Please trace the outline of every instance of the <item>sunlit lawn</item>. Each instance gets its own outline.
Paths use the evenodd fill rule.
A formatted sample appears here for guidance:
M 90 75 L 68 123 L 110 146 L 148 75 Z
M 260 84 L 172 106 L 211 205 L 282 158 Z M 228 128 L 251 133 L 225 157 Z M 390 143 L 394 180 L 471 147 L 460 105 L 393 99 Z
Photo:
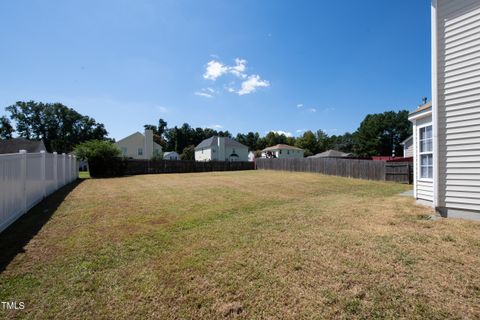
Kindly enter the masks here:
M 309 174 L 262 171 L 240 172 L 149 175 L 110 179 L 88 179 L 79 184 L 63 201 L 49 220 L 0 275 L 0 301 L 25 301 L 26 309 L 17 311 L 0 310 L 0 317 L 78 319 L 108 318 L 113 319 L 203 319 L 224 317 L 287 319 L 314 318 L 480 318 L 480 224 L 452 219 L 428 220 L 431 210 L 414 205 L 412 198 L 397 196 L 409 186 Z M 50 198 L 39 210 L 48 210 Z

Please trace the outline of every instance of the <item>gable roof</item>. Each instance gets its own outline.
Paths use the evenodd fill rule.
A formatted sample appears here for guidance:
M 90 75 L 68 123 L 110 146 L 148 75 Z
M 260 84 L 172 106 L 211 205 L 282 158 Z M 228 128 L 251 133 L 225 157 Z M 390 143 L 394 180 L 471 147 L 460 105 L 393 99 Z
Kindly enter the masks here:
M 299 150 L 303 151 L 303 149 L 288 145 L 284 144 L 277 144 L 277 145 L 269 147 L 266 148 L 261 151 L 268 151 L 281 150 L 279 149 L 286 150 Z
M 118 143 L 123 142 L 123 141 L 135 136 L 139 135 L 143 137 L 143 138 L 145 137 L 144 134 L 141 133 L 137 131 L 137 132 L 134 133 L 129 135 L 128 136 L 121 139 L 115 142 Z
M 29 153 L 37 153 L 41 151 L 46 151 L 45 145 L 42 140 L 30 140 L 22 138 L 13 138 L 15 139 L 0 140 L 0 154 L 17 153 L 21 150 L 25 150 Z
M 419 106 L 416 110 L 412 111 L 409 115 L 410 116 L 420 113 L 423 111 L 427 110 L 432 108 L 432 101 L 431 101 Z
M 176 154 L 174 155 L 180 155 L 176 152 L 174 151 L 170 151 L 168 152 L 164 152 L 164 156 L 172 155 Z
M 218 145 L 218 136 L 213 136 L 209 138 L 204 140 L 194 148 L 196 150 L 204 148 L 210 148 L 213 146 Z M 225 146 L 243 148 L 248 148 L 248 147 L 228 137 L 225 137 Z
M 314 158 L 333 157 L 337 157 L 335 158 L 344 157 L 348 157 L 352 155 L 350 153 L 346 153 L 335 150 L 327 150 L 327 151 L 308 157 L 309 158 Z
M 407 143 L 408 141 L 413 139 L 413 135 L 410 136 L 400 143 L 400 145 L 403 145 Z

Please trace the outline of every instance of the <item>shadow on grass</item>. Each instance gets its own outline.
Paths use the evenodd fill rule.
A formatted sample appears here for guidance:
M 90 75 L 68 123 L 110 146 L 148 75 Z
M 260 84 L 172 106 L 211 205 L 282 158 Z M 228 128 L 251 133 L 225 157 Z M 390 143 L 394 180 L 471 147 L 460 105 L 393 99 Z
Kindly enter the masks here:
M 48 221 L 69 193 L 77 187 L 85 179 L 77 179 L 77 180 L 61 188 L 46 198 L 27 212 L 6 229 L 0 233 L 0 274 L 2 273 L 17 254 L 24 252 L 24 248 L 29 242 L 42 228 Z

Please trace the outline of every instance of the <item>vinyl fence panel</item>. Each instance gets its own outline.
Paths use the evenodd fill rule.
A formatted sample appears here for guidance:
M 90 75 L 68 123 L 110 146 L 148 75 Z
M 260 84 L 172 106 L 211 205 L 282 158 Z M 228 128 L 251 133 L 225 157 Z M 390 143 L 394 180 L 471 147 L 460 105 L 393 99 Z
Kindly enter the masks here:
M 78 168 L 76 158 L 71 156 L 43 153 L 28 153 L 21 151 L 20 153 L 14 154 L 4 154 L 0 155 L 0 232 L 2 231 L 44 198 L 66 184 L 75 180 L 78 175 Z

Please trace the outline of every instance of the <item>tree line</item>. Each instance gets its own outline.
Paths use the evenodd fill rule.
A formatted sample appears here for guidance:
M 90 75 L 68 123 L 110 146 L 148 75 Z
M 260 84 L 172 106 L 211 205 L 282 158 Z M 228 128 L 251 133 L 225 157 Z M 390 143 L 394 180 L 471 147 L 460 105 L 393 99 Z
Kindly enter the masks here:
M 247 146 L 254 151 L 259 151 L 265 148 L 279 144 L 287 144 L 304 149 L 307 156 L 332 149 L 352 154 L 361 157 L 368 157 L 380 155 L 389 156 L 394 151 L 397 156 L 401 156 L 403 152 L 403 147 L 400 143 L 412 134 L 412 126 L 408 118 L 409 111 L 403 110 L 398 112 L 390 111 L 382 113 L 367 115 L 355 132 L 338 135 L 329 135 L 322 130 L 312 131 L 305 131 L 300 137 L 293 137 L 271 131 L 262 137 L 258 132 L 238 133 L 233 139 Z M 213 136 L 223 136 L 233 138 L 230 132 L 226 131 L 218 131 L 208 128 L 193 128 L 187 122 L 179 127 L 168 128 L 168 124 L 164 119 L 160 119 L 158 125 L 145 125 L 145 129 L 153 129 L 155 141 L 161 145 L 163 150 L 174 151 L 182 155 L 186 159 L 193 157 L 193 148 L 203 140 Z
M 390 111 L 382 113 L 367 115 L 355 132 L 338 135 L 329 135 L 321 130 L 304 132 L 300 137 L 292 137 L 274 132 L 270 132 L 263 136 L 257 132 L 239 133 L 234 137 L 229 131 L 219 131 L 209 128 L 195 128 L 186 123 L 180 126 L 168 127 L 168 123 L 163 119 L 159 119 L 157 124 L 146 124 L 144 127 L 153 131 L 155 141 L 161 145 L 164 151 L 176 151 L 185 159 L 192 159 L 194 154 L 194 147 L 203 140 L 213 136 L 221 136 L 233 138 L 244 145 L 248 146 L 250 150 L 257 151 L 278 144 L 287 144 L 304 149 L 307 156 L 331 149 L 353 154 L 360 157 L 368 157 L 378 155 L 391 155 L 394 149 L 396 155 L 402 155 L 403 149 L 400 143 L 411 135 L 412 127 L 408 119 L 408 110 L 403 110 L 398 112 Z M 6 108 L 8 115 L 0 117 L 0 139 L 11 139 L 15 135 L 28 139 L 42 139 L 49 152 L 69 153 L 80 143 L 91 140 L 113 140 L 108 138 L 108 133 L 103 124 L 88 116 L 83 115 L 74 110 L 60 103 L 45 103 L 29 101 L 27 102 L 18 102 Z

